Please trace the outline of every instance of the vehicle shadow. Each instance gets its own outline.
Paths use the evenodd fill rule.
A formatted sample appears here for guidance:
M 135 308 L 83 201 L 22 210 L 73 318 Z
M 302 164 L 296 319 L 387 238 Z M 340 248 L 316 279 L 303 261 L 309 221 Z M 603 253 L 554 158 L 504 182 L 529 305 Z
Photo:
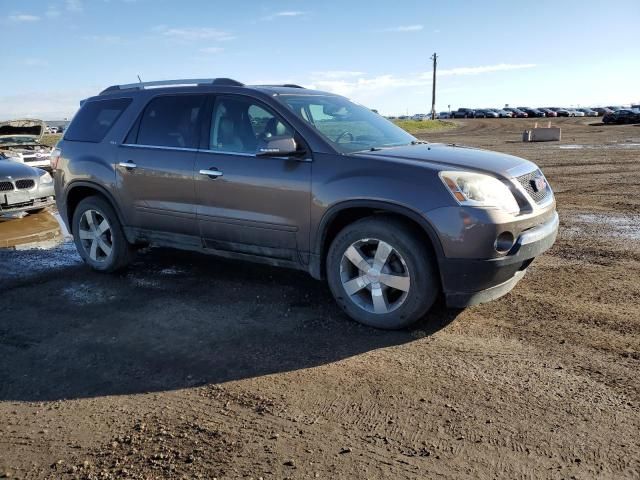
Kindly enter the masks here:
M 313 280 L 305 273 L 240 262 L 232 262 L 194 253 L 153 249 L 143 253 L 130 269 L 118 275 L 105 275 L 92 272 L 81 265 L 67 265 L 54 272 L 46 270 L 32 280 L 4 281 L 0 295 L 4 313 L 0 326 L 0 400 L 39 401 L 163 391 L 217 383 L 319 366 L 378 349 L 408 343 L 421 336 L 433 334 L 453 321 L 459 313 L 439 304 L 411 331 L 385 331 L 364 327 L 350 320 L 337 308 L 324 283 Z

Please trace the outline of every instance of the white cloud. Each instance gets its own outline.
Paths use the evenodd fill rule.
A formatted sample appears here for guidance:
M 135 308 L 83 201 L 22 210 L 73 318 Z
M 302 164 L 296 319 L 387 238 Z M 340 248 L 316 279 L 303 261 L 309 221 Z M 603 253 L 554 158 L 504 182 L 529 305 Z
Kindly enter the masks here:
M 61 13 L 60 12 L 55 6 L 49 6 L 45 13 L 45 15 L 49 18 L 55 18 L 59 17 Z
M 83 11 L 84 7 L 82 0 L 65 0 L 65 7 L 68 11 L 73 12 L 79 12 Z
M 281 11 L 276 13 L 263 17 L 263 20 L 273 20 L 278 18 L 287 17 L 296 17 L 301 16 L 306 14 L 306 12 L 298 11 Z
M 391 32 L 413 32 L 420 31 L 424 29 L 424 26 L 420 24 L 415 24 L 413 25 L 407 25 L 388 28 L 384 29 L 384 31 Z
M 51 91 L 31 92 L 0 97 L 0 104 L 3 106 L 2 119 L 29 118 L 36 118 L 46 120 L 60 120 L 66 118 L 70 119 L 78 109 L 80 100 L 96 94 L 99 90 L 98 86 L 93 89 L 86 89 L 71 91 Z
M 35 15 L 27 14 L 15 14 L 8 17 L 10 21 L 15 22 L 35 22 L 40 20 L 40 17 Z
M 213 28 L 205 27 L 196 27 L 174 28 L 163 26 L 154 27 L 154 31 L 155 31 L 168 38 L 181 41 L 189 42 L 206 40 L 223 41 L 232 40 L 237 38 L 227 32 Z
M 502 63 L 500 64 L 471 67 L 460 67 L 449 69 L 437 70 L 438 77 L 439 76 L 468 75 L 475 75 L 485 73 L 523 69 L 534 68 L 538 66 L 537 64 L 508 64 Z M 423 75 L 431 75 L 431 73 L 425 74 Z
M 412 87 L 422 87 L 431 85 L 432 77 L 432 72 L 417 73 L 412 75 L 400 76 L 385 74 L 372 77 L 367 77 L 363 72 L 349 71 L 327 71 L 323 72 L 312 72 L 309 88 L 315 88 L 346 96 L 357 95 L 396 89 Z M 537 64 L 501 64 L 470 67 L 460 67 L 449 69 L 438 69 L 438 76 L 453 76 L 476 75 L 480 74 L 521 69 L 534 68 Z
M 388 74 L 369 78 L 363 77 L 351 80 L 334 80 L 318 78 L 308 87 L 335 93 L 341 95 L 347 96 L 397 88 L 412 87 L 421 86 L 430 84 L 430 81 L 417 77 L 411 77 L 403 78 Z
M 313 77 L 316 77 L 328 79 L 340 79 L 358 77 L 364 75 L 364 72 L 354 71 L 330 70 L 332 71 L 314 72 L 312 74 Z

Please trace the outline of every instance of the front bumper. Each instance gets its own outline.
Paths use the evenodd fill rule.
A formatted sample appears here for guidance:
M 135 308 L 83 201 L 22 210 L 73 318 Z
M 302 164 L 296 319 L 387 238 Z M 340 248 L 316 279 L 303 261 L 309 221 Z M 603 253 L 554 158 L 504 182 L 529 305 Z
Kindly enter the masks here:
M 52 195 L 47 197 L 39 197 L 31 199 L 29 202 L 25 202 L 18 204 L 12 205 L 0 204 L 0 214 L 13 213 L 32 210 L 49 207 L 50 206 L 55 205 L 55 199 Z
M 440 268 L 447 305 L 451 307 L 461 308 L 486 302 L 501 297 L 510 291 L 524 275 L 527 268 L 534 258 L 546 251 L 552 246 L 556 239 L 559 225 L 559 217 L 555 211 L 552 217 L 542 224 L 522 232 L 509 252 L 501 257 L 481 260 L 469 259 L 453 259 L 445 258 L 440 260 Z
M 48 207 L 55 204 L 55 194 L 53 184 L 49 184 L 41 184 L 36 188 L 28 192 L 29 194 L 28 198 L 18 203 L 7 203 L 7 198 L 3 193 L 7 192 L 0 192 L 0 214 L 21 212 Z

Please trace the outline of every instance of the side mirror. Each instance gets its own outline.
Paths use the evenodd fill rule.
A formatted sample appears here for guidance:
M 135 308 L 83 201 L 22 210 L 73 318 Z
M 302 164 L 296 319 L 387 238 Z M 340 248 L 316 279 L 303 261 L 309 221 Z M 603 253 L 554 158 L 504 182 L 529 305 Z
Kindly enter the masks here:
M 297 146 L 293 137 L 287 136 L 272 136 L 262 142 L 258 145 L 256 156 L 272 156 L 276 157 L 293 155 L 297 153 Z

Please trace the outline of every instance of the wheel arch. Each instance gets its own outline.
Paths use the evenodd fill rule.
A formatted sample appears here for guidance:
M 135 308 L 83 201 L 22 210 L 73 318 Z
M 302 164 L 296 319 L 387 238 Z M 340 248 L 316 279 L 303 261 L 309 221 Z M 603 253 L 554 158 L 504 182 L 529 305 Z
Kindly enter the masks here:
M 405 206 L 387 201 L 373 200 L 351 200 L 341 202 L 329 208 L 324 214 L 319 224 L 315 240 L 313 244 L 313 251 L 310 260 L 309 271 L 314 278 L 321 279 L 325 277 L 325 261 L 329 246 L 339 231 L 351 223 L 365 217 L 377 215 L 390 215 L 405 221 L 416 229 L 418 233 L 424 236 L 435 257 L 439 274 L 439 262 L 443 255 L 443 249 L 435 229 L 430 222 L 417 212 Z
M 99 196 L 105 199 L 111 206 L 117 215 L 121 225 L 125 225 L 124 219 L 116 201 L 114 197 L 109 193 L 107 189 L 97 183 L 86 181 L 73 181 L 67 188 L 65 196 L 65 205 L 66 209 L 64 218 L 71 233 L 73 227 L 72 223 L 74 212 L 80 202 L 84 199 L 91 196 Z

